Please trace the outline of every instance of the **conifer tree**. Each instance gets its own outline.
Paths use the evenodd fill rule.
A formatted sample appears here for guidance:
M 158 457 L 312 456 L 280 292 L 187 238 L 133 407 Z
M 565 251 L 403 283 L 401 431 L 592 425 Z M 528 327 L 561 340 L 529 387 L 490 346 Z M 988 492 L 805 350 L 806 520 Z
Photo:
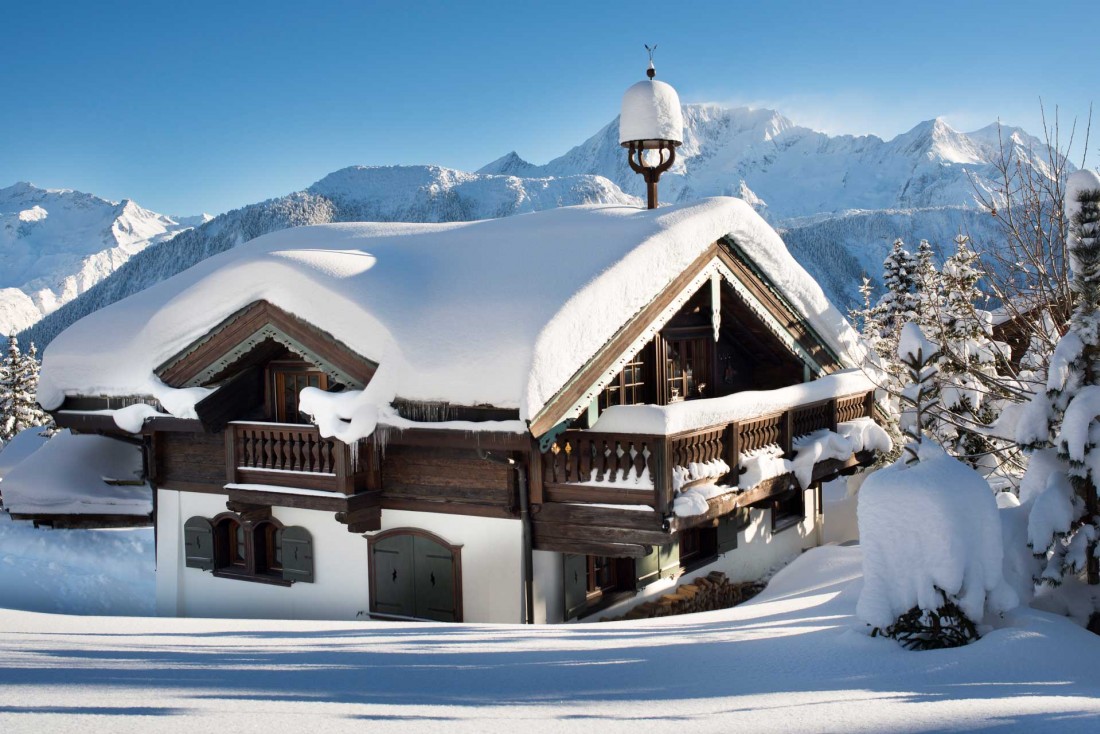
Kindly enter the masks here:
M 24 429 L 37 426 L 49 426 L 52 422 L 50 416 L 36 402 L 39 368 L 36 349 L 32 342 L 29 351 L 25 354 L 21 353 L 16 336 L 13 332 L 9 337 L 7 352 L 0 367 L 0 440 L 5 442 Z
M 1100 570 L 1095 553 L 1100 527 L 1098 516 L 1097 486 L 1100 476 L 1092 473 L 1096 460 L 1095 431 L 1100 410 L 1100 212 L 1100 178 L 1090 171 L 1079 171 L 1072 175 L 1067 190 L 1067 219 L 1070 223 L 1069 242 L 1075 304 L 1068 330 L 1056 348 L 1049 367 L 1046 391 L 1035 395 L 1018 430 L 1018 443 L 1046 457 L 1041 461 L 1033 454 L 1025 481 L 1039 488 L 1029 517 L 1029 542 L 1036 553 L 1045 555 L 1045 565 L 1040 580 L 1057 585 L 1069 575 L 1086 572 L 1089 583 L 1100 583 Z

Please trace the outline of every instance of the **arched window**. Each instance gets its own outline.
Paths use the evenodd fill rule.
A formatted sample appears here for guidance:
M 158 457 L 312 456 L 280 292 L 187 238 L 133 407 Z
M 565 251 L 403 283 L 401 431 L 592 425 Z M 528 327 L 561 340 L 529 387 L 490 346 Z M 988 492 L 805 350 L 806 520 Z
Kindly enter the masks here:
M 255 572 L 259 574 L 269 573 L 281 577 L 283 568 L 282 545 L 283 526 L 275 520 L 261 522 L 257 524 L 254 531 L 255 559 Z
M 227 511 L 210 520 L 200 517 L 192 517 L 185 523 L 184 542 L 185 563 L 186 567 L 212 571 L 216 576 L 287 585 L 296 582 L 314 582 L 313 549 L 312 536 L 305 527 L 285 526 L 275 518 L 253 519 Z
M 245 527 L 236 515 L 224 515 L 215 518 L 214 526 L 215 548 L 215 568 L 247 569 L 248 547 Z

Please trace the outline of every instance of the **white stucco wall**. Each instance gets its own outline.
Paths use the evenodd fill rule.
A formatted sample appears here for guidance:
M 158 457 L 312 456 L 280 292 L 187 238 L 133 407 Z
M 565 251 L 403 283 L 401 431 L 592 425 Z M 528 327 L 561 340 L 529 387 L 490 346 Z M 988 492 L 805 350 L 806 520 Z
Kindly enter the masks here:
M 521 623 L 523 619 L 522 558 L 522 529 L 519 520 L 406 511 L 384 510 L 382 514 L 382 528 L 379 532 L 402 527 L 420 528 L 438 535 L 449 543 L 462 545 L 461 562 L 463 601 L 463 619 L 467 622 Z M 365 549 L 366 539 L 360 539 Z
M 368 543 L 364 535 L 349 533 L 329 512 L 273 507 L 272 516 L 284 524 L 305 527 L 313 536 L 315 583 L 297 583 L 287 587 L 213 576 L 211 572 L 185 567 L 182 525 L 191 516 L 213 517 L 225 510 L 226 495 L 158 490 L 157 614 L 169 616 L 353 620 L 369 609 Z M 404 527 L 424 529 L 441 537 L 449 543 L 460 545 L 464 622 L 522 622 L 522 542 L 520 521 L 444 514 L 385 510 L 382 514 L 382 531 Z
M 533 594 L 535 612 L 534 617 L 535 624 L 563 622 L 565 598 L 564 597 L 563 562 L 562 553 L 544 551 L 534 551 L 533 556 L 534 583 Z
M 274 507 L 271 515 L 286 525 L 302 526 L 312 534 L 315 571 L 314 583 L 297 583 L 287 587 L 214 576 L 211 572 L 185 567 L 182 524 L 193 515 L 211 518 L 225 511 L 226 495 L 159 490 L 158 525 L 157 612 L 162 615 L 209 617 L 311 619 L 354 619 L 360 611 L 368 609 L 368 547 L 361 535 L 348 533 L 346 527 L 336 522 L 331 512 Z

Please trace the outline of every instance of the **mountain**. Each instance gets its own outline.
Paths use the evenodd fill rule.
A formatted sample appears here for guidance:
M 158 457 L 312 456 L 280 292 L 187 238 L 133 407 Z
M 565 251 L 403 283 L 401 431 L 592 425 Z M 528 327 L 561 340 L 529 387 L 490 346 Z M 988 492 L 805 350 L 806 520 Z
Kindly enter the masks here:
M 774 222 L 813 215 L 838 214 L 851 210 L 912 209 L 973 204 L 976 183 L 988 194 L 1000 153 L 996 124 L 972 133 L 959 133 L 939 118 L 921 123 L 889 141 L 873 136 L 829 135 L 797 125 L 772 109 L 726 108 L 707 104 L 684 105 L 684 140 L 672 169 L 660 178 L 660 200 L 676 202 L 712 195 L 741 196 L 746 189 L 767 204 L 765 216 Z M 513 152 L 481 168 L 479 173 L 520 172 L 526 176 L 558 176 L 584 173 L 605 176 L 626 192 L 644 197 L 644 181 L 630 169 L 618 140 L 618 117 L 592 137 L 543 166 L 529 164 Z M 1008 151 L 1042 164 L 1043 143 L 1017 128 L 1001 128 Z
M 732 195 L 745 199 L 780 230 L 793 254 L 842 308 L 858 304 L 861 275 L 878 275 L 883 257 L 897 236 L 914 245 L 923 237 L 945 248 L 959 232 L 969 233 L 978 247 L 997 242 L 991 218 L 975 206 L 975 194 L 994 192 L 1001 149 L 1046 171 L 1044 144 L 1020 129 L 994 125 L 969 133 L 956 132 L 942 118 L 926 121 L 888 141 L 874 136 L 832 136 L 797 125 L 774 110 L 686 104 L 684 139 L 674 167 L 661 178 L 660 199 L 666 203 L 714 195 Z M 527 163 L 514 150 L 473 173 L 433 166 L 351 167 L 336 171 L 301 191 L 229 212 L 141 251 L 105 280 L 35 324 L 26 334 L 42 345 L 76 319 L 172 275 L 209 256 L 266 233 L 291 226 L 342 221 L 459 221 L 502 216 L 586 202 L 640 205 L 645 185 L 630 169 L 618 140 L 617 117 L 587 140 L 545 165 Z
M 589 203 L 606 203 L 639 206 L 640 201 L 599 176 L 573 175 L 551 178 L 518 178 L 514 176 L 471 173 L 435 166 L 351 167 L 333 172 L 307 189 L 229 212 L 136 255 L 112 276 L 32 326 L 22 337 L 44 345 L 78 318 L 163 280 L 210 256 L 267 233 L 295 226 L 344 221 L 391 221 L 446 222 L 502 217 L 550 208 Z
M 22 330 L 81 294 L 112 273 L 137 253 L 186 229 L 186 225 L 169 217 L 145 209 L 131 201 L 113 202 L 89 194 L 63 189 L 42 189 L 28 183 L 21 182 L 0 190 L 0 338 L 15 330 Z

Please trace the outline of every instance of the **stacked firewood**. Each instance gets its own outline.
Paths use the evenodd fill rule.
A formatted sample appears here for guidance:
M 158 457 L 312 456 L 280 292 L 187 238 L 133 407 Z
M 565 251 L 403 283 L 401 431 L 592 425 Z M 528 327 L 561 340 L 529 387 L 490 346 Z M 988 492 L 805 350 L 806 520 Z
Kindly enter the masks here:
M 758 582 L 731 583 L 723 572 L 713 571 L 706 576 L 698 577 L 691 582 L 677 587 L 673 592 L 639 605 L 622 616 L 601 618 L 601 621 L 614 621 L 653 618 L 716 610 L 732 607 L 755 596 L 764 586 Z

